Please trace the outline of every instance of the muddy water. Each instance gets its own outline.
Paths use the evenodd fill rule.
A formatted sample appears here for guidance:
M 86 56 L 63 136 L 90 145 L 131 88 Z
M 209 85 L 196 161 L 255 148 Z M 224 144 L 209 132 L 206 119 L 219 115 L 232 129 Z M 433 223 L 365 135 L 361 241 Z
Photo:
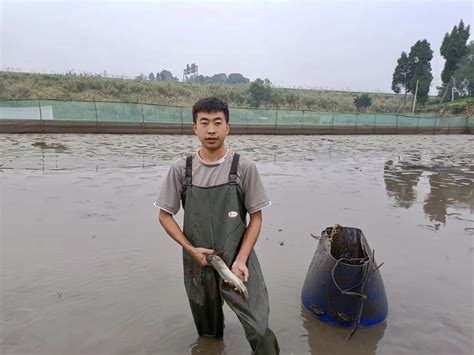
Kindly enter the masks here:
M 270 325 L 277 335 L 284 354 L 472 354 L 473 347 L 474 136 L 316 136 L 308 137 L 230 136 L 229 146 L 256 161 L 274 205 L 264 211 L 264 226 L 256 247 L 266 280 L 270 298 Z M 198 148 L 193 136 L 10 135 L 0 135 L 1 259 L 0 352 L 8 354 L 241 354 L 250 352 L 242 328 L 234 315 L 225 307 L 226 324 L 224 341 L 199 339 L 195 331 L 183 285 L 180 249 L 160 228 L 153 202 L 169 166 L 176 158 Z M 389 304 L 389 315 L 385 325 L 359 330 L 350 342 L 344 340 L 347 330 L 323 324 L 301 309 L 300 294 L 305 275 L 317 246 L 317 240 L 311 237 L 334 223 L 361 228 L 380 262 Z

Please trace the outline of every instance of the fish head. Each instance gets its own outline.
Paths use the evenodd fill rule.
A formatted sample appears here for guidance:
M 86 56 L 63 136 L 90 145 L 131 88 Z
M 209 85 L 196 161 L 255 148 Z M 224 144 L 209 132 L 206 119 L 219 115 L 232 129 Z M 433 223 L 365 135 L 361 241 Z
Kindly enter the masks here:
M 206 256 L 206 260 L 208 263 L 212 263 L 213 259 L 214 260 L 216 256 L 215 254 L 209 254 Z

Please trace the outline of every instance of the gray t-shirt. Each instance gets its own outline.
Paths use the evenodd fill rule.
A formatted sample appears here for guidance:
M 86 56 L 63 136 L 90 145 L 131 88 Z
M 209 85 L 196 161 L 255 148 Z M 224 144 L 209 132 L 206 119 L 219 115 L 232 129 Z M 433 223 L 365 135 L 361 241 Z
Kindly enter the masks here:
M 237 183 L 243 191 L 245 200 L 245 207 L 249 213 L 253 213 L 271 205 L 264 188 L 255 164 L 250 160 L 241 156 L 239 162 L 237 173 Z M 218 161 L 211 163 L 207 163 L 202 160 L 198 153 L 193 154 L 192 179 L 193 186 L 206 187 L 211 187 L 227 183 L 234 152 L 227 150 L 225 156 Z M 161 188 L 159 196 L 154 205 L 170 213 L 175 214 L 179 211 L 181 196 L 185 180 L 185 176 L 186 158 L 179 158 L 170 168 Z

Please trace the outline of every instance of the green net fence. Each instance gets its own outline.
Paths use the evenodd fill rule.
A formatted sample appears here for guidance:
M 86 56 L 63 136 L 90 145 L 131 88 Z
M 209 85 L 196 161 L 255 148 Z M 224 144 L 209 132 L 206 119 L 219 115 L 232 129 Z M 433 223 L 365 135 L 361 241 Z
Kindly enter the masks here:
M 146 123 L 175 124 L 184 125 L 192 123 L 191 107 L 166 106 L 131 103 L 103 102 L 86 102 L 51 100 L 15 100 L 13 101 L 0 101 L 0 123 L 8 121 L 34 120 L 66 122 L 138 123 Z M 413 115 L 403 114 L 318 112 L 314 111 L 277 110 L 231 108 L 231 125 L 287 127 L 295 126 L 348 127 L 425 127 L 436 128 L 440 127 L 461 128 L 467 129 L 473 125 L 473 121 L 465 116 L 448 117 L 448 118 L 437 117 L 432 114 Z

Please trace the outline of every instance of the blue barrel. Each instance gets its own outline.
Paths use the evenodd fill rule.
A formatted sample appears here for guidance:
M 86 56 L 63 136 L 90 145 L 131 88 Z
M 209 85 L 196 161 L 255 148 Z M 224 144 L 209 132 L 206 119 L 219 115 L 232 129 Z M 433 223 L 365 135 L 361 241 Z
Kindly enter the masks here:
M 379 267 L 376 263 L 372 252 L 364 235 L 360 229 L 335 225 L 324 230 L 306 276 L 302 292 L 302 303 L 305 309 L 320 320 L 334 325 L 343 327 L 362 328 L 375 326 L 385 321 L 388 311 L 387 299 L 385 289 Z

